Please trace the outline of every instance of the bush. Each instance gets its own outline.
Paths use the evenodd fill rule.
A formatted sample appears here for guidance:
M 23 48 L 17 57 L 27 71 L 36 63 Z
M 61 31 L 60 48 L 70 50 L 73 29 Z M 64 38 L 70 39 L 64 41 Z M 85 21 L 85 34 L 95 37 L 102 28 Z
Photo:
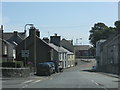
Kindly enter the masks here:
M 21 61 L 17 61 L 13 62 L 2 62 L 2 67 L 14 67 L 19 68 L 23 67 L 23 62 Z

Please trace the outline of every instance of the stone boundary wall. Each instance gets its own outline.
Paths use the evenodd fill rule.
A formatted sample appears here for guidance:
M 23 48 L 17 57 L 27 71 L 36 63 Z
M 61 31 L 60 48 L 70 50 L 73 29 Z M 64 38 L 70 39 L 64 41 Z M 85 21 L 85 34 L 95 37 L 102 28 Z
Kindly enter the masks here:
M 30 69 L 28 68 L 2 68 L 2 77 L 9 77 L 14 78 L 27 77 L 30 75 Z
M 101 72 L 105 72 L 115 74 L 119 74 L 119 67 L 116 63 L 116 65 L 109 65 L 99 66 L 99 68 L 97 70 Z

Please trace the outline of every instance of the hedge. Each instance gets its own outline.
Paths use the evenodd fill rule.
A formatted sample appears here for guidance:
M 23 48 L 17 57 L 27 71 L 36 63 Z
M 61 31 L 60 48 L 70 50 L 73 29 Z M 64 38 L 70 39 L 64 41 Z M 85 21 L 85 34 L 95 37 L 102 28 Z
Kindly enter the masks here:
M 17 61 L 13 62 L 2 62 L 2 67 L 14 67 L 19 68 L 23 67 L 23 62 L 21 61 Z

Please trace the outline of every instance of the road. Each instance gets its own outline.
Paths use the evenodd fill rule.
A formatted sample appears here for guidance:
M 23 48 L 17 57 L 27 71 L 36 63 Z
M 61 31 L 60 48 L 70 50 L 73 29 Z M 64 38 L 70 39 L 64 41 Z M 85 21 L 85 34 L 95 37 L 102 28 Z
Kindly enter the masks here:
M 118 82 L 119 82 L 118 78 L 113 77 L 106 75 L 103 74 L 98 72 L 90 72 L 89 69 L 91 69 L 92 66 L 96 64 L 95 63 L 94 60 L 90 62 L 86 62 L 78 60 L 78 65 L 74 67 L 67 69 L 60 73 L 57 73 L 47 77 L 48 76 L 32 76 L 28 78 L 22 79 L 17 79 L 3 80 L 2 85 L 3 88 L 103 88 L 103 90 L 109 90 L 106 88 L 118 88 Z

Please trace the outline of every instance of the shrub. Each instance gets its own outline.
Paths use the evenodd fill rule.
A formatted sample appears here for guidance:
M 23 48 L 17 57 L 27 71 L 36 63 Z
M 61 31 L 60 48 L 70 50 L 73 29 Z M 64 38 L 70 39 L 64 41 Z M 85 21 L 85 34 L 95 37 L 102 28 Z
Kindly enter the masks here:
M 21 61 L 17 61 L 13 62 L 2 62 L 2 67 L 14 67 L 19 68 L 23 67 L 23 62 Z

